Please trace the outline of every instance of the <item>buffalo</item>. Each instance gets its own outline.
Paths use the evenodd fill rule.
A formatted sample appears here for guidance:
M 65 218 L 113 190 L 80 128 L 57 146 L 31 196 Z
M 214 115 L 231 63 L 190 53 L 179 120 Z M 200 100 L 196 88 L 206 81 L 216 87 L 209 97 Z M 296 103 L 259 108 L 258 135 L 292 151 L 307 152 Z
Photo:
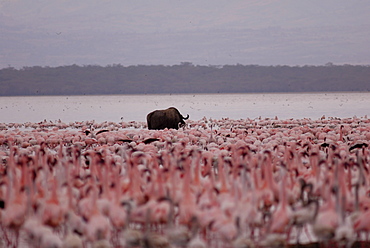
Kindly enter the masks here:
M 163 110 L 156 110 L 152 112 L 150 112 L 147 116 L 147 121 L 148 129 L 152 129 L 156 130 L 168 128 L 179 129 L 177 128 L 185 126 L 184 120 L 189 119 L 189 114 L 185 117 L 181 115 L 179 111 L 175 108 L 174 107 L 170 107 L 170 108 Z

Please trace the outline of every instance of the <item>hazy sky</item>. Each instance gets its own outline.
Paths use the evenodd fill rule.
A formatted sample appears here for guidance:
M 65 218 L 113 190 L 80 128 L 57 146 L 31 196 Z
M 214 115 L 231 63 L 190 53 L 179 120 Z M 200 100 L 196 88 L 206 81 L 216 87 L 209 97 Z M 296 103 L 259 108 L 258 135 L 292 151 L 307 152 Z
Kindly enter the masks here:
M 94 64 L 104 66 L 110 64 L 135 65 L 140 64 L 160 64 L 169 65 L 190 62 L 203 65 L 246 64 L 275 65 L 321 65 L 331 62 L 335 64 L 370 64 L 370 1 L 354 0 L 190 0 L 0 0 L 0 68 L 11 66 L 18 68 L 25 66 L 55 66 L 75 64 L 82 65 Z

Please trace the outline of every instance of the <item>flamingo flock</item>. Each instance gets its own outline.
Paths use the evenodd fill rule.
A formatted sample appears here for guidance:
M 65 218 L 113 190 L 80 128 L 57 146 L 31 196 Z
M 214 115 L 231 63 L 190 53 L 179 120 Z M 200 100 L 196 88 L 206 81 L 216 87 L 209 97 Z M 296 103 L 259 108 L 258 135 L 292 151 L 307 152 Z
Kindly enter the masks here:
M 46 247 L 50 248 L 69 247 L 141 247 L 145 248 L 168 247 L 188 248 L 217 247 L 283 247 L 299 245 L 308 247 L 313 244 L 321 244 L 330 247 L 353 247 L 359 244 L 368 245 L 370 230 L 370 121 L 367 117 L 338 119 L 323 117 L 317 120 L 265 118 L 233 120 L 226 118 L 216 120 L 204 118 L 198 121 L 189 120 L 186 127 L 179 130 L 147 130 L 145 123 L 82 122 L 64 123 L 60 121 L 18 124 L 14 123 L 0 123 L 0 247 Z

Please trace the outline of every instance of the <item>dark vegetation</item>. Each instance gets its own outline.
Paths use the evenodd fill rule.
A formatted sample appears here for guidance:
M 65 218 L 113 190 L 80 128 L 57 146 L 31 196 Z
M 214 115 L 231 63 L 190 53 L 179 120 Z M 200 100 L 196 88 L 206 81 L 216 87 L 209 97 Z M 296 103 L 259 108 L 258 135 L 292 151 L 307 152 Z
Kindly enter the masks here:
M 334 65 L 330 63 L 324 66 L 269 66 L 247 65 L 203 66 L 194 65 L 188 62 L 184 62 L 179 65 L 166 66 L 162 65 L 139 65 L 135 66 L 109 65 L 104 67 L 96 65 L 79 66 L 74 65 L 55 67 L 24 67 L 20 69 L 9 67 L 0 70 L 0 96 L 34 95 L 78 95 L 101 94 L 147 94 L 170 93 L 245 93 L 268 92 L 308 92 L 331 91 L 370 91 L 370 66 L 348 65 Z

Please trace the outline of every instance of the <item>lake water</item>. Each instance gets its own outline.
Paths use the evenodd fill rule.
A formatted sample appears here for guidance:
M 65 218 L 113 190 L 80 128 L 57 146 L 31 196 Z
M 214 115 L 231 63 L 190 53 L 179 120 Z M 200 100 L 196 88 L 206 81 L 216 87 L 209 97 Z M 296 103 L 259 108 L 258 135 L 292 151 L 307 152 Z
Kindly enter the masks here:
M 13 97 L 0 97 L 0 122 L 5 123 L 15 122 L 19 123 L 30 122 L 39 122 L 43 120 L 53 121 L 60 120 L 65 122 L 91 120 L 99 122 L 108 121 L 118 122 L 122 121 L 145 121 L 148 113 L 155 109 L 162 109 L 172 106 L 177 107 L 183 115 L 189 114 L 191 120 L 199 120 L 204 117 L 208 118 L 219 119 L 227 117 L 231 119 L 262 118 L 272 118 L 276 116 L 280 119 L 293 118 L 297 119 L 306 118 L 317 119 L 323 116 L 344 118 L 357 116 L 361 117 L 370 116 L 370 93 L 337 92 L 333 93 L 300 93 L 232 94 L 185 94 L 151 95 L 109 95 L 87 96 L 45 96 Z

